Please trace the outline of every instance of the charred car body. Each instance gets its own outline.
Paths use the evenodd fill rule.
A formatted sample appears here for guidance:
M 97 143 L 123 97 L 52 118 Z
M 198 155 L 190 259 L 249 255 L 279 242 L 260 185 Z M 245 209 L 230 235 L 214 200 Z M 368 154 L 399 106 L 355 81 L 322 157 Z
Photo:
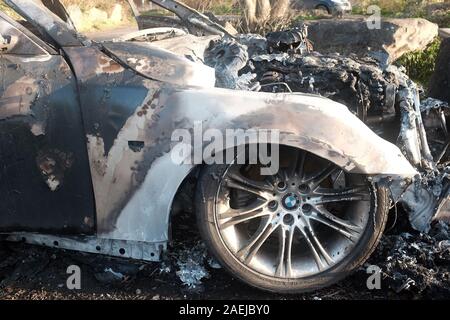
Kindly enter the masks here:
M 285 55 L 283 42 L 266 53 L 267 45 L 264 38 L 231 35 L 225 28 L 175 1 L 154 1 L 173 10 L 190 27 L 184 31 L 219 37 L 209 46 L 204 58 L 225 76 L 216 88 L 215 69 L 142 41 L 93 42 L 77 34 L 64 9 L 57 15 L 37 0 L 6 0 L 8 4 L 34 27 L 27 28 L 0 12 L 1 53 L 0 124 L 1 167 L 0 186 L 3 195 L 0 207 L 0 231 L 7 239 L 108 255 L 158 262 L 170 239 L 170 222 L 175 200 L 189 177 L 195 177 L 196 185 L 192 198 L 202 234 L 211 251 L 223 265 L 241 279 L 259 288 L 281 292 L 295 292 L 315 289 L 337 282 L 365 262 L 382 236 L 391 203 L 401 200 L 412 208 L 412 222 L 425 231 L 436 212 L 445 212 L 447 193 L 445 170 L 439 169 L 446 152 L 439 148 L 440 158 L 437 162 L 429 149 L 415 86 L 399 73 L 396 85 L 376 89 L 383 92 L 385 107 L 376 110 L 379 119 L 396 118 L 396 107 L 400 108 L 401 126 L 399 142 L 401 149 L 380 137 L 366 125 L 369 112 L 363 82 L 359 83 L 362 107 L 353 114 L 346 106 L 321 96 L 304 93 L 279 93 L 292 90 L 283 73 L 282 80 L 272 73 L 266 82 L 253 83 L 242 71 L 256 72 L 248 61 L 278 62 Z M 178 129 L 193 130 L 196 122 L 201 122 L 204 129 L 214 129 L 224 133 L 228 129 L 253 129 L 280 130 L 279 140 L 266 142 L 280 146 L 280 172 L 270 177 L 259 176 L 259 165 L 218 164 L 206 165 L 176 164 L 171 157 L 173 132 Z M 288 36 L 296 41 L 287 45 L 288 50 L 309 50 L 301 29 Z M 442 107 L 434 104 L 428 111 L 437 113 L 437 117 L 428 118 L 430 127 L 442 129 Z M 431 193 L 423 181 L 432 175 L 441 177 Z M 239 147 L 239 141 L 251 146 L 258 141 L 236 140 L 230 148 Z M 311 62 L 314 56 L 296 57 Z M 423 203 L 427 204 L 414 211 L 414 204 Z M 146 37 L 147 31 L 129 38 Z M 303 79 L 312 93 L 311 81 Z M 315 57 L 331 64 L 330 58 Z

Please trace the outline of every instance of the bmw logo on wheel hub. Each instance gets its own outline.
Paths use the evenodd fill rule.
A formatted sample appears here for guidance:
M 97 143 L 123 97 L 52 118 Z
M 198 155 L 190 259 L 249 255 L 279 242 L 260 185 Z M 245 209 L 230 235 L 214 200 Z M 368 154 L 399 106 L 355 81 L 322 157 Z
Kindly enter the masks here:
M 290 193 L 283 198 L 282 203 L 284 208 L 288 210 L 295 210 L 299 207 L 300 201 L 297 195 Z

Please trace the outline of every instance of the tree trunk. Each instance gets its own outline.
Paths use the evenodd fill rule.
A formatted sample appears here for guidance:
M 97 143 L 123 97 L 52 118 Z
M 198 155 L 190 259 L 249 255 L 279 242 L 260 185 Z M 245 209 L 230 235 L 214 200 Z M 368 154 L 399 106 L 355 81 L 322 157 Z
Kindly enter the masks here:
M 271 0 L 271 6 L 272 4 L 271 13 L 271 19 L 283 18 L 284 17 L 288 14 L 290 6 L 290 0 Z
M 257 22 L 263 24 L 269 20 L 271 16 L 271 1 L 269 0 L 257 0 L 256 3 L 256 18 Z
M 241 0 L 240 2 L 243 12 L 245 27 L 248 31 L 250 30 L 252 26 L 256 24 L 256 1 L 258 0 Z
M 290 0 L 240 0 L 241 7 L 243 10 L 245 21 L 245 27 L 247 31 L 254 30 L 258 27 L 262 26 L 268 22 L 273 19 L 277 19 L 285 17 L 288 12 L 290 5 Z

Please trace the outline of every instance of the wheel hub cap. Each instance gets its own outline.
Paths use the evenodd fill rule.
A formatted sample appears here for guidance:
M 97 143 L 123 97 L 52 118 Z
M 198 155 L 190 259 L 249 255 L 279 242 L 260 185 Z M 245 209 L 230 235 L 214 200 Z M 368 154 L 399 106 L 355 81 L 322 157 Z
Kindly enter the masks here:
M 299 207 L 300 201 L 297 195 L 293 194 L 294 193 L 290 193 L 285 196 L 284 197 L 282 201 L 283 207 L 288 210 L 295 210 Z

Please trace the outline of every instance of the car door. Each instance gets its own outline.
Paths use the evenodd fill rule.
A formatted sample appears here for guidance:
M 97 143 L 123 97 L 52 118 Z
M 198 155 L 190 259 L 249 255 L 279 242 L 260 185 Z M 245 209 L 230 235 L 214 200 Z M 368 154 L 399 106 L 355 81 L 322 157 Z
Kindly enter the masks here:
M 0 196 L 0 232 L 29 231 L 56 234 L 92 234 L 95 230 L 95 209 L 83 127 L 77 93 L 76 80 L 69 66 L 59 52 L 0 11 Z

